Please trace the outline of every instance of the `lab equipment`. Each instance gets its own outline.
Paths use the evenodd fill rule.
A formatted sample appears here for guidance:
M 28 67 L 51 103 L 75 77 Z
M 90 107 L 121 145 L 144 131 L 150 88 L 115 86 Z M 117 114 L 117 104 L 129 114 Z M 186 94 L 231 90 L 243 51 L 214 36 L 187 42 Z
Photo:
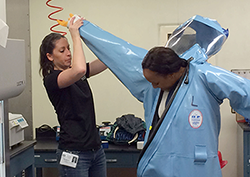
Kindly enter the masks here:
M 1 61 L 0 68 L 0 177 L 4 177 L 10 175 L 10 170 L 9 166 L 10 158 L 8 151 L 9 147 L 9 129 L 8 108 L 7 106 L 9 98 L 15 97 L 22 93 L 25 87 L 26 80 L 25 59 L 25 45 L 24 40 L 8 39 L 7 41 L 6 48 L 0 46 Z
M 111 125 L 112 127 L 111 122 L 107 121 L 103 121 L 102 123 L 103 124 L 99 126 L 99 132 L 101 140 L 108 140 L 106 138 L 108 134 L 111 130 Z
M 60 137 L 60 126 L 56 126 L 56 141 L 59 141 Z
M 46 3 L 47 6 L 52 8 L 59 9 L 57 10 L 56 10 L 48 15 L 48 18 L 53 21 L 57 21 L 57 20 L 56 18 L 52 18 L 51 16 L 63 10 L 63 8 L 58 6 L 48 4 L 52 1 L 51 0 L 47 0 Z M 66 35 L 68 33 L 58 30 L 53 29 L 59 25 L 57 22 L 56 24 L 50 27 L 50 30 L 53 32 L 58 33 L 62 33 L 62 35 Z
M 0 47 L 1 60 L 0 69 L 0 100 L 2 100 L 10 98 L 17 96 L 22 93 L 25 87 L 26 82 L 25 57 L 25 45 L 24 40 L 12 39 L 8 39 L 7 42 L 6 49 L 1 46 Z
M 15 114 L 9 113 L 9 146 L 11 147 L 20 143 L 23 141 L 24 141 L 24 129 L 29 126 L 28 125 L 24 117 L 20 114 Z

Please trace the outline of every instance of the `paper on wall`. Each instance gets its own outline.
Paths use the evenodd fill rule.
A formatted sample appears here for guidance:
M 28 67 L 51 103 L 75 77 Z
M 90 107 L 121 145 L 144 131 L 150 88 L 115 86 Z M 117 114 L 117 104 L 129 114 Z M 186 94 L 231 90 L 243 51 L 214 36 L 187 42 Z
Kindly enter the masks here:
M 8 35 L 9 29 L 8 25 L 2 20 L 0 18 L 0 46 L 4 47 L 4 48 L 6 47 Z

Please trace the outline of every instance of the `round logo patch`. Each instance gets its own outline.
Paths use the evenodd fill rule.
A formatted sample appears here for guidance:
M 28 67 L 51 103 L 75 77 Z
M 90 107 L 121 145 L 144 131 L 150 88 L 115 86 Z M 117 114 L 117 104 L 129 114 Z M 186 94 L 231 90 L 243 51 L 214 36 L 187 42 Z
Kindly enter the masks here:
M 189 115 L 189 123 L 191 127 L 195 129 L 199 128 L 202 124 L 203 120 L 203 116 L 201 112 L 202 111 L 200 111 L 196 109 L 192 111 L 191 112 Z

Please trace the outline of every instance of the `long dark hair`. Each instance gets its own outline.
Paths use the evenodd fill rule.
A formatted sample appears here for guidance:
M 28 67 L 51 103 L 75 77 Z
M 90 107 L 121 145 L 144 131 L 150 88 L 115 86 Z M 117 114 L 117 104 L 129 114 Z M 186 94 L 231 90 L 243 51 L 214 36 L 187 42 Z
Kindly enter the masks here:
M 65 38 L 66 37 L 58 33 L 50 33 L 49 35 L 45 36 L 40 47 L 40 67 L 39 72 L 42 73 L 43 78 L 47 76 L 50 72 L 52 69 L 53 71 L 54 66 L 53 62 L 48 59 L 46 54 L 48 53 L 51 54 L 53 53 L 53 49 L 55 48 L 55 42 L 60 39 L 63 38 Z
M 142 62 L 142 68 L 144 69 L 148 69 L 152 71 L 156 72 L 162 75 L 166 75 L 174 73 L 178 71 L 179 71 L 180 67 L 185 67 L 187 66 L 187 62 L 186 60 L 179 57 L 172 49 L 164 47 L 155 47 L 151 49 L 150 49 L 144 58 Z

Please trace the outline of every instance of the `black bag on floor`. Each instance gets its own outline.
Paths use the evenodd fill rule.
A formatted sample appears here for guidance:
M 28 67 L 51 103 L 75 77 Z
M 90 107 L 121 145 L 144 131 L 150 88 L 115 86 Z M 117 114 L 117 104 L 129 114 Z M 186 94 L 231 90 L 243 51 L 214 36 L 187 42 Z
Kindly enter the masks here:
M 116 122 L 112 125 L 110 133 L 107 136 L 107 140 L 116 144 L 122 144 L 120 145 L 129 144 L 139 141 L 144 141 L 144 138 L 146 129 L 146 125 L 144 121 L 140 118 L 136 117 L 132 114 L 129 114 L 125 115 L 120 116 L 122 117 L 116 118 Z

